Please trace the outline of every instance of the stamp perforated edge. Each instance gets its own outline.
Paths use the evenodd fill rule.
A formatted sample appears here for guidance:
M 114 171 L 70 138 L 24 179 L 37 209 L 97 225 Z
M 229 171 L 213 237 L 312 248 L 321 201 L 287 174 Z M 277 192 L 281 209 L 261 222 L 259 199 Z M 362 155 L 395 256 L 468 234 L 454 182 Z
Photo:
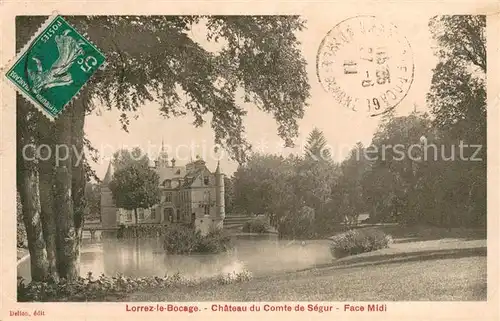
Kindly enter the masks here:
M 74 102 L 79 96 L 82 90 L 91 82 L 95 72 L 89 78 L 73 96 L 61 109 L 61 111 L 56 115 L 51 114 L 42 106 L 23 91 L 18 88 L 7 76 L 8 72 L 12 69 L 17 62 L 28 50 L 34 42 L 50 25 L 54 20 L 60 17 L 75 31 L 77 32 L 98 51 L 105 57 L 104 61 L 98 69 L 100 70 L 104 70 L 107 64 L 106 56 L 104 54 L 89 38 L 87 33 L 81 33 L 60 14 L 56 11 L 54 11 L 30 38 L 18 53 L 0 70 L 3 74 L 3 80 L 6 82 L 27 101 L 33 105 L 39 112 L 52 122 L 53 122 L 62 114 L 63 114 L 68 106 L 73 104 Z

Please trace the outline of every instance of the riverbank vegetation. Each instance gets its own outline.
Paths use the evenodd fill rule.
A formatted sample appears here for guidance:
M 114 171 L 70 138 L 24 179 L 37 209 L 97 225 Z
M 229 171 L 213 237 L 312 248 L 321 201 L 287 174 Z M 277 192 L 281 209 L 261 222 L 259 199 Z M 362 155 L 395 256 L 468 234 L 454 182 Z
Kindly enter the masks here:
M 213 254 L 229 251 L 233 246 L 230 236 L 223 230 L 213 230 L 204 236 L 199 231 L 187 226 L 179 225 L 165 227 L 163 231 L 164 250 L 169 254 L 185 254 L 198 253 Z
M 334 258 L 341 258 L 350 255 L 354 255 L 386 248 L 394 241 L 391 236 L 378 229 L 370 228 L 372 229 L 362 229 L 350 230 L 346 232 L 338 234 L 330 238 L 331 241 L 330 250 Z
M 19 279 L 17 288 L 18 302 L 49 302 L 66 301 L 71 302 L 94 301 L 103 301 L 118 300 L 128 294 L 139 291 L 155 291 L 181 287 L 186 288 L 198 286 L 203 286 L 211 287 L 217 285 L 224 285 L 249 281 L 251 278 L 251 273 L 245 270 L 244 271 L 218 275 L 210 278 L 202 279 L 189 279 L 184 277 L 178 273 L 170 276 L 160 277 L 151 277 L 133 278 L 121 276 L 109 277 L 102 275 L 95 279 L 90 272 L 85 278 L 80 277 L 75 280 L 69 281 L 62 279 L 55 282 L 43 282 L 35 281 L 25 285 L 23 278 Z
M 271 226 L 264 221 L 259 219 L 254 219 L 244 223 L 242 227 L 242 232 L 247 233 L 260 233 L 260 234 L 269 232 L 271 228 Z

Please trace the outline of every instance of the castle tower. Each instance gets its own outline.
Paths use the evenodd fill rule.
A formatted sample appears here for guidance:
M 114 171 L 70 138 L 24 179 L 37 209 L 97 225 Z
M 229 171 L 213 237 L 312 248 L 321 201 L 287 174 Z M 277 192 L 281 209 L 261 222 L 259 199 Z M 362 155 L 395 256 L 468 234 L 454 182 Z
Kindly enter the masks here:
M 163 138 L 162 141 L 162 146 L 157 160 L 156 163 L 157 168 L 165 168 L 169 167 L 168 153 L 167 152 L 164 145 Z
M 101 199 L 100 203 L 101 211 L 101 221 L 103 227 L 115 227 L 117 224 L 117 209 L 115 205 L 113 200 L 111 191 L 109 188 L 109 183 L 111 182 L 114 172 L 114 168 L 111 161 L 110 162 L 105 176 L 101 184 Z
M 223 223 L 225 216 L 225 203 L 224 192 L 225 194 L 224 185 L 224 175 L 220 169 L 220 164 L 218 161 L 217 167 L 215 173 L 215 181 L 216 203 L 216 210 L 215 214 L 214 223 L 218 228 L 223 228 Z

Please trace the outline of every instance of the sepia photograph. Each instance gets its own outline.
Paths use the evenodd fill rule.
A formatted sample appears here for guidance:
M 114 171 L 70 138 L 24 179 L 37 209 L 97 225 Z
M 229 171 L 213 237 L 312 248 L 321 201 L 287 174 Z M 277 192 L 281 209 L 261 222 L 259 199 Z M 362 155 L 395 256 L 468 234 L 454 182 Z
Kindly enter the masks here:
M 15 174 L 17 258 L 17 302 L 127 302 L 126 311 L 149 309 L 129 302 L 163 302 L 168 311 L 198 312 L 200 306 L 168 302 L 214 302 L 207 311 L 237 312 L 251 308 L 234 302 L 283 302 L 255 307 L 261 311 L 289 311 L 288 300 L 305 302 L 305 312 L 360 311 L 387 312 L 387 301 L 487 301 L 487 206 L 487 15 L 401 15 L 202 15 L 61 15 L 19 15 L 15 17 L 16 55 L 2 75 L 16 93 L 15 116 Z M 30 317 L 41 312 L 11 310 L 10 315 Z

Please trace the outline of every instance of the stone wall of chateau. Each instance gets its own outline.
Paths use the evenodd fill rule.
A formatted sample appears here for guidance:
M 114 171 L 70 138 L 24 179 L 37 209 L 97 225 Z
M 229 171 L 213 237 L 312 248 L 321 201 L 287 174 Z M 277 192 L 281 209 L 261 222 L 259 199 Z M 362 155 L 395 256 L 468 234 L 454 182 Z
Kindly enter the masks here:
M 103 228 L 113 228 L 117 226 L 117 209 L 112 198 L 112 194 L 109 188 L 105 185 L 101 187 L 101 220 Z

